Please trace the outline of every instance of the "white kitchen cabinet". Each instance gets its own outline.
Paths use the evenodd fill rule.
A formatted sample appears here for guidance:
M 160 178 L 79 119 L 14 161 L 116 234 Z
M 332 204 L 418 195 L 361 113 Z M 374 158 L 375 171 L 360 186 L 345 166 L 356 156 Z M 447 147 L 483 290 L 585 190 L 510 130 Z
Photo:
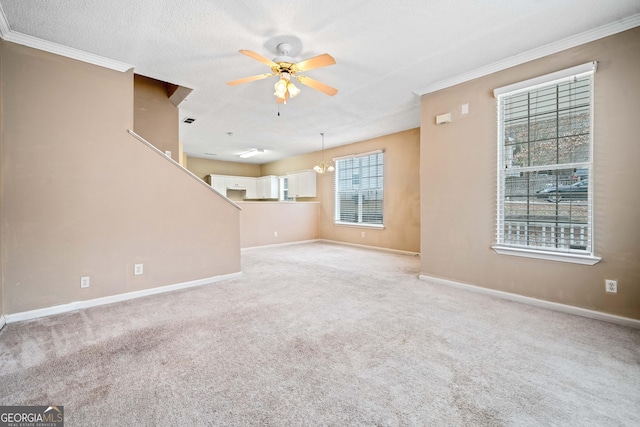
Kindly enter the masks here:
M 246 191 L 245 192 L 245 198 L 250 198 L 250 195 L 251 196 L 255 197 L 256 193 L 256 178 L 252 177 L 244 177 L 244 187 Z
M 257 179 L 252 177 L 245 177 L 244 181 L 245 191 L 244 199 L 254 199 L 258 198 L 257 181 Z
M 235 190 L 244 191 L 244 199 L 254 200 L 263 199 L 278 199 L 279 193 L 279 181 L 277 176 L 270 175 L 256 178 L 250 177 L 211 174 L 209 177 L 211 186 L 220 193 L 227 196 L 227 190 Z M 289 182 L 289 195 L 297 197 L 315 197 L 316 193 L 315 171 L 302 171 L 296 173 L 288 174 Z M 297 192 L 291 191 L 293 181 Z
M 250 188 L 255 181 L 255 178 L 246 177 L 238 176 L 227 176 L 226 184 L 228 189 L 239 190 L 246 190 L 249 186 Z
M 255 184 L 256 188 L 256 199 L 278 199 L 278 189 L 279 191 L 278 178 L 275 176 L 265 176 L 256 178 Z
M 225 175 L 218 175 L 210 174 L 210 185 L 218 192 L 226 196 L 228 189 L 235 190 L 245 191 L 245 198 L 256 198 L 256 178 L 248 177 Z
M 219 175 L 215 175 L 211 174 L 213 175 L 209 175 L 210 179 L 210 184 L 212 188 L 221 194 L 226 196 L 227 182 L 227 176 Z
M 312 170 L 301 171 L 287 174 L 288 182 L 288 195 L 294 197 L 316 197 L 316 172 Z

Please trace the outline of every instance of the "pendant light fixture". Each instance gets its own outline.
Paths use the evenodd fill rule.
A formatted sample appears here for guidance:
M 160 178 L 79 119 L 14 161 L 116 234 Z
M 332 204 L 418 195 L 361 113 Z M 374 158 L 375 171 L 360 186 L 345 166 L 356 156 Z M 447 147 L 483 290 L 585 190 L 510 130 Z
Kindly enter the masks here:
M 327 172 L 333 172 L 335 169 L 332 163 L 332 162 L 325 163 L 324 156 L 324 133 L 321 133 L 322 139 L 322 156 L 320 164 L 315 166 L 313 168 L 316 172 L 321 174 Z

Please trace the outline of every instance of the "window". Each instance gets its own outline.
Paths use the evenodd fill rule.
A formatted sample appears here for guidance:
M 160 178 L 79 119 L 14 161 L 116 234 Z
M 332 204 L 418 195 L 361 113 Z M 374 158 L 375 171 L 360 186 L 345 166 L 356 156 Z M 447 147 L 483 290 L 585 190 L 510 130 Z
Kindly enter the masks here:
M 493 248 L 499 253 L 537 257 L 562 261 L 594 264 L 600 259 L 593 256 L 593 238 L 592 215 L 594 178 L 592 172 L 592 113 L 593 75 L 597 63 L 590 63 L 556 73 L 495 90 L 498 106 L 498 158 L 497 243 Z
M 294 199 L 295 198 L 289 196 L 288 191 L 288 179 L 286 176 L 282 176 L 278 178 L 279 184 L 279 200 L 282 201 L 293 201 Z
M 383 227 L 383 151 L 377 151 L 371 153 L 334 159 L 336 163 L 335 180 L 335 224 L 351 224 Z

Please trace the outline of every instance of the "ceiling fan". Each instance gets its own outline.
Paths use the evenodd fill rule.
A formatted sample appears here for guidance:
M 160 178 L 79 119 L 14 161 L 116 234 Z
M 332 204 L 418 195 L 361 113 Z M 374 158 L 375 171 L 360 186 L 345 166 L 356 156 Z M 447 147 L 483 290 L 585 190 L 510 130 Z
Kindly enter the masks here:
M 338 90 L 316 80 L 298 73 L 335 64 L 335 59 L 329 54 L 324 54 L 305 60 L 296 63 L 293 57 L 288 56 L 290 51 L 291 47 L 288 43 L 281 43 L 277 45 L 278 56 L 270 60 L 261 55 L 249 50 L 240 50 L 239 52 L 252 58 L 270 67 L 272 72 L 244 78 L 227 82 L 228 85 L 233 86 L 267 78 L 275 76 L 279 76 L 279 81 L 274 85 L 275 90 L 274 94 L 278 103 L 286 103 L 289 99 L 294 97 L 300 93 L 300 89 L 297 88 L 292 81 L 294 79 L 303 84 L 333 97 L 338 91 Z

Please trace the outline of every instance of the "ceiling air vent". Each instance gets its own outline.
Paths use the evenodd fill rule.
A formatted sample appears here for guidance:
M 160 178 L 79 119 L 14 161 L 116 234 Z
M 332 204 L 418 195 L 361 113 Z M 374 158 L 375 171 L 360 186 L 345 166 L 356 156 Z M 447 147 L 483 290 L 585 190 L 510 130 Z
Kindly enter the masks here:
M 196 120 L 193 118 L 188 117 L 184 119 L 183 122 L 184 123 L 190 124 L 194 122 Z

